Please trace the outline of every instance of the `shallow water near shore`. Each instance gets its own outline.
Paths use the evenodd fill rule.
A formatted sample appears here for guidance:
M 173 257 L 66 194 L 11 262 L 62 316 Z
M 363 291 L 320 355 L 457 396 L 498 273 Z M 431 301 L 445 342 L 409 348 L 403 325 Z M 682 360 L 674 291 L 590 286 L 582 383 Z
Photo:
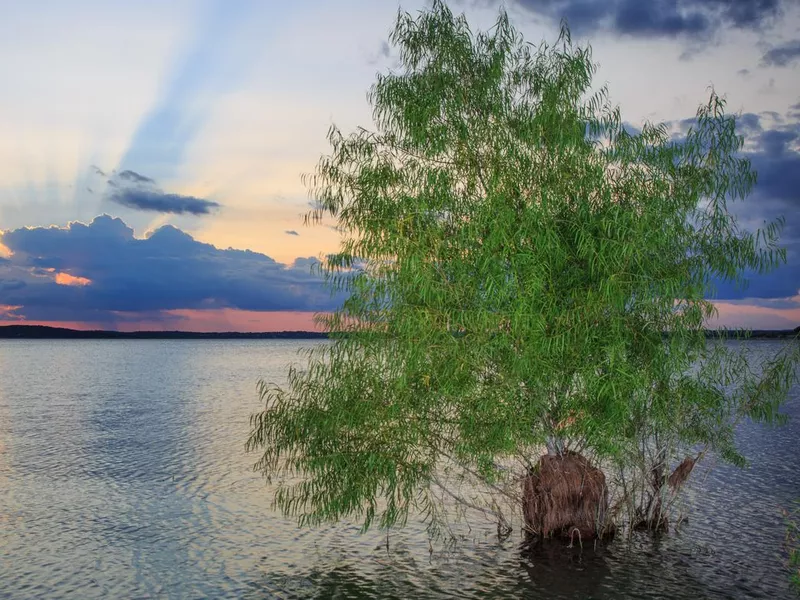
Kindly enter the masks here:
M 707 464 L 694 473 L 687 501 L 691 516 L 678 532 L 656 538 L 643 535 L 597 548 L 549 548 L 523 554 L 518 532 L 499 542 L 493 528 L 477 526 L 451 552 L 431 551 L 423 523 L 413 522 L 388 536 L 379 530 L 359 536 L 357 527 L 345 525 L 303 530 L 271 509 L 271 489 L 251 468 L 256 456 L 244 454 L 249 415 L 259 408 L 256 380 L 283 382 L 289 363 L 303 360 L 295 351 L 319 342 L 279 340 L 231 341 L 95 340 L 0 340 L 0 598 L 688 598 L 792 598 L 782 547 L 785 528 L 779 511 L 800 495 L 800 390 L 796 386 L 784 411 L 793 417 L 787 426 L 775 429 L 744 423 L 739 432 L 739 445 L 752 464 L 746 469 Z M 758 353 L 775 353 L 784 342 L 754 340 L 747 343 Z

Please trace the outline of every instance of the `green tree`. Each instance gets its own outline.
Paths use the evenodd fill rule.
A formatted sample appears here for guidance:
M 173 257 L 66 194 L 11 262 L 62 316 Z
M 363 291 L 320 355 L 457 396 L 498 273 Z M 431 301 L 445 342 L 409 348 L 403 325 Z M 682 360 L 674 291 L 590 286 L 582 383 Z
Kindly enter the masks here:
M 486 512 L 506 526 L 520 512 L 522 478 L 536 472 L 539 456 L 578 452 L 607 473 L 612 498 L 609 521 L 658 523 L 679 486 L 668 486 L 673 465 L 688 457 L 688 467 L 709 450 L 738 465 L 745 462 L 734 446 L 734 427 L 743 418 L 776 423 L 779 407 L 795 377 L 796 353 L 785 352 L 755 367 L 737 348 L 707 339 L 702 326 L 715 310 L 707 298 L 715 278 L 742 281 L 745 268 L 764 272 L 786 259 L 777 244 L 781 221 L 753 233 L 740 229 L 727 203 L 745 198 L 757 179 L 747 160 L 736 156 L 742 142 L 721 98 L 712 92 L 685 139 L 672 141 L 665 126 L 648 124 L 636 135 L 624 129 L 619 109 L 609 105 L 606 87 L 593 91 L 591 49 L 574 47 L 565 24 L 555 45 L 525 43 L 502 10 L 492 30 L 474 33 L 439 0 L 415 18 L 401 11 L 389 40 L 400 53 L 401 70 L 379 75 L 369 94 L 376 130 L 359 129 L 346 137 L 333 126 L 328 135 L 332 151 L 305 180 L 319 206 L 306 217 L 311 224 L 333 215 L 343 235 L 342 247 L 321 267 L 333 290 L 346 290 L 348 298 L 339 311 L 318 317 L 334 339 L 309 353 L 307 369 L 290 369 L 286 387 L 262 383 L 263 411 L 253 415 L 247 449 L 262 452 L 256 468 L 277 482 L 276 505 L 303 525 L 356 517 L 366 530 L 376 519 L 383 528 L 403 524 L 411 511 L 421 513 L 433 527 L 446 521 L 448 502 Z

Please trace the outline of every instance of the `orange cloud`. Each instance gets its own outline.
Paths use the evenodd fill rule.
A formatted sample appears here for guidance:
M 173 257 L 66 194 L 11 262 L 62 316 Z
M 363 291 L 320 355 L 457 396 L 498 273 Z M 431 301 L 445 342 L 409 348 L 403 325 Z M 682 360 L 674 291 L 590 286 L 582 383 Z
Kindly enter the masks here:
M 60 285 L 75 286 L 86 286 L 92 283 L 90 279 L 78 276 L 74 276 L 64 272 L 60 272 L 55 275 L 55 282 Z

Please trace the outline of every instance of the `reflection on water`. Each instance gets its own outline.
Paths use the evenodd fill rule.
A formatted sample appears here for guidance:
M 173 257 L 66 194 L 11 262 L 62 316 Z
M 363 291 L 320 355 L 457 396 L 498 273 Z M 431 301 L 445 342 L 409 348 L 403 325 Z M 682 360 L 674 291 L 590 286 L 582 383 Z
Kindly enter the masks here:
M 501 542 L 488 531 L 476 530 L 452 552 L 431 554 L 423 526 L 414 524 L 389 536 L 377 531 L 362 536 L 350 525 L 302 530 L 270 509 L 271 495 L 263 480 L 250 469 L 256 457 L 243 454 L 249 415 L 258 408 L 255 384 L 259 377 L 280 382 L 305 341 L 0 340 L 0 598 L 217 597 L 266 598 L 407 598 L 411 597 L 544 598 L 791 598 L 782 561 L 783 524 L 778 510 L 800 495 L 800 453 L 796 452 L 800 423 L 800 390 L 794 389 L 787 410 L 795 419 L 779 430 L 745 424 L 740 431 L 740 444 L 753 465 L 745 471 L 722 465 L 694 474 L 695 485 L 687 500 L 692 513 L 680 533 L 584 550 L 550 547 L 522 554 L 517 536 Z M 755 352 L 775 352 L 776 342 L 749 341 Z

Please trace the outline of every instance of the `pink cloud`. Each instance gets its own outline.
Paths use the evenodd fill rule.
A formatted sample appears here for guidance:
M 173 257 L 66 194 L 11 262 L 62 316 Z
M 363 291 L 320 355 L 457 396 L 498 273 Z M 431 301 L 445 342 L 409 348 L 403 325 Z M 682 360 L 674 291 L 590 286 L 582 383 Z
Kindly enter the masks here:
M 0 320 L 5 319 L 13 318 L 15 319 L 20 318 L 15 314 L 17 310 L 23 308 L 21 305 L 4 305 L 0 304 Z
M 177 310 L 165 311 L 158 316 L 140 316 L 135 313 L 116 313 L 119 318 L 115 329 L 121 331 L 170 331 L 175 330 L 197 332 L 229 332 L 322 331 L 313 321 L 315 313 L 295 311 L 248 311 L 226 308 L 203 310 Z M 109 329 L 109 325 L 94 322 L 56 321 L 31 321 L 15 318 L 11 309 L 7 311 L 0 310 L 0 325 L 12 324 L 23 325 L 42 325 L 82 330 Z M 10 309 L 17 307 L 0 307 Z
M 250 311 L 226 308 L 201 310 L 187 309 L 164 311 L 156 315 L 116 312 L 119 319 L 114 329 L 122 331 L 161 331 L 174 330 L 204 332 L 223 332 L 322 331 L 314 322 L 314 313 L 301 311 Z M 743 304 L 715 302 L 719 314 L 717 318 L 707 323 L 708 328 L 720 327 L 760 329 L 792 329 L 800 325 L 800 306 L 789 308 L 775 308 Z M 69 321 L 30 321 L 19 318 L 15 313 L 19 306 L 0 306 L 0 325 L 11 324 L 45 325 L 85 330 L 90 329 L 109 329 L 109 325 L 105 323 Z
M 718 301 L 714 303 L 719 313 L 717 318 L 709 322 L 707 326 L 711 328 L 720 327 L 756 329 L 793 329 L 800 325 L 800 306 L 789 308 L 775 308 L 745 304 L 737 304 Z
M 314 313 L 295 311 L 252 311 L 225 308 L 201 310 L 184 309 L 164 311 L 163 315 L 168 318 L 161 320 L 131 320 L 120 324 L 119 329 L 123 331 L 150 330 L 178 330 L 204 332 L 236 331 L 241 332 L 300 331 L 318 331 L 319 329 L 313 322 Z

